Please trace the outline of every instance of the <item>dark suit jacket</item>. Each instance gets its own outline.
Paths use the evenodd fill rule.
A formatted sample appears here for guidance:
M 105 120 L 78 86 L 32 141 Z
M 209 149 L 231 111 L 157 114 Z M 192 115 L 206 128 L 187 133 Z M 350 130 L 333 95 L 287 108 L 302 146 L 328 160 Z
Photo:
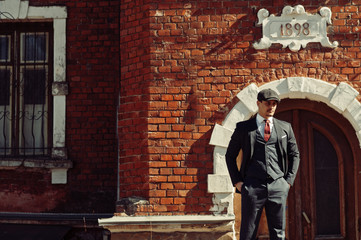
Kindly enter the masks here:
M 252 158 L 256 136 L 257 127 L 256 118 L 254 117 L 249 120 L 238 123 L 229 143 L 226 155 L 226 161 L 228 169 L 233 185 L 239 182 L 243 182 L 244 181 L 248 165 Z M 285 179 L 291 186 L 294 182 L 300 161 L 299 152 L 294 134 L 290 123 L 273 118 L 273 131 L 276 131 L 278 140 L 276 145 L 281 168 L 284 174 Z M 243 153 L 243 157 L 240 170 L 238 170 L 236 159 L 241 149 Z

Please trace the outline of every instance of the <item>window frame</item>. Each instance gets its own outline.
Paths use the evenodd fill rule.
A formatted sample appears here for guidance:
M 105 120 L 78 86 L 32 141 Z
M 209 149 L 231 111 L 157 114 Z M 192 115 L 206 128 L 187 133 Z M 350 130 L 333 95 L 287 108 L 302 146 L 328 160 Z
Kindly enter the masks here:
M 8 106 L 10 121 L 3 119 L 4 133 L 5 148 L 0 152 L 0 158 L 50 158 L 52 143 L 52 107 L 51 84 L 53 81 L 53 73 L 52 69 L 53 65 L 53 46 L 52 42 L 53 30 L 51 22 L 41 23 L 25 23 L 21 22 L 3 23 L 0 22 L 1 29 L 7 29 L 0 32 L 0 36 L 8 36 L 8 61 L 0 61 L 1 69 L 10 70 L 9 82 L 9 97 L 8 102 L 4 107 L 5 110 Z M 45 75 L 44 98 L 44 103 L 35 103 L 30 104 L 36 109 L 41 105 L 42 114 L 46 115 L 42 121 L 41 134 L 33 132 L 33 134 L 26 134 L 29 122 L 25 119 L 25 109 L 29 109 L 29 103 L 26 102 L 26 72 L 34 70 L 44 70 Z M 34 59 L 33 60 L 25 59 L 26 55 L 25 42 L 27 36 L 37 35 L 44 36 L 45 58 L 40 60 Z M 32 120 L 32 127 L 39 128 L 39 121 Z M 29 148 L 24 145 L 28 141 L 32 142 L 33 146 Z M 4 128 L 7 125 L 10 130 Z M 10 141 L 10 145 L 5 143 Z M 42 141 L 38 142 L 39 138 Z
M 66 81 L 66 30 L 67 8 L 64 6 L 30 6 L 28 0 L 22 0 L 14 2 L 13 0 L 0 0 L 0 4 L 2 7 L 2 11 L 7 13 L 7 18 L 3 19 L 4 15 L 0 18 L 0 22 L 4 23 L 21 22 L 29 22 L 34 23 L 51 22 L 53 27 L 53 81 L 51 85 L 51 89 L 53 110 L 52 133 L 52 147 L 49 159 L 6 159 L 0 158 L 0 168 L 15 168 L 20 166 L 29 167 L 34 167 L 47 168 L 51 170 L 53 184 L 67 184 L 67 170 L 73 166 L 72 162 L 68 157 L 65 141 L 66 137 L 65 133 L 66 111 L 66 96 L 68 93 L 68 85 Z

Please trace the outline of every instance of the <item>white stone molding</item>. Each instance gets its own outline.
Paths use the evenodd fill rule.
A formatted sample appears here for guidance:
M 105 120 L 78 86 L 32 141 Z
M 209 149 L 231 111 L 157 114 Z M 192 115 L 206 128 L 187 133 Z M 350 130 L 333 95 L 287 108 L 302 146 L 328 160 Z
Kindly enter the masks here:
M 276 16 L 273 14 L 269 15 L 269 11 L 265 9 L 260 9 L 257 14 L 258 18 L 258 26 L 262 25 L 263 36 L 260 41 L 253 44 L 255 49 L 268 49 L 272 44 L 277 43 L 281 44 L 283 48 L 289 47 L 290 50 L 295 52 L 301 49 L 301 45 L 304 49 L 309 42 L 319 42 L 324 47 L 334 48 L 338 46 L 337 40 L 332 43 L 329 40 L 327 36 L 327 24 L 331 24 L 331 17 L 332 13 L 330 9 L 326 7 L 322 7 L 320 10 L 320 14 L 311 14 L 307 13 L 302 5 L 298 5 L 294 7 L 288 6 L 284 6 L 281 16 Z
M 59 168 L 57 169 L 51 169 L 51 173 L 52 179 L 51 178 L 52 184 L 66 184 L 67 182 L 67 174 L 68 168 Z
M 289 98 L 292 99 L 308 99 L 312 101 L 321 102 L 326 104 L 347 119 L 353 127 L 358 138 L 360 147 L 361 147 L 361 104 L 356 98 L 359 94 L 359 92 L 346 83 L 341 83 L 337 85 L 320 80 L 306 77 L 290 77 L 284 79 L 273 81 L 258 88 L 254 83 L 243 89 L 237 96 L 240 101 L 229 113 L 221 125 L 216 124 L 211 135 L 210 144 L 214 146 L 213 158 L 214 166 L 213 174 L 208 174 L 208 192 L 214 193 L 212 210 L 215 214 L 219 214 L 227 207 L 227 215 L 233 215 L 233 187 L 226 167 L 225 156 L 229 141 L 237 123 L 248 119 L 257 112 L 256 101 L 256 97 L 259 91 L 266 88 L 270 88 L 274 90 L 279 94 L 281 99 Z
M 98 220 L 100 226 L 114 226 L 128 224 L 138 224 L 145 223 L 162 224 L 166 223 L 173 224 L 188 224 L 193 223 L 202 224 L 222 222 L 227 222 L 235 219 L 230 217 L 224 216 L 220 216 L 214 217 L 216 216 L 202 215 L 176 215 L 174 216 L 114 216 L 110 218 L 102 218 Z M 167 229 L 171 231 L 173 230 Z
M 236 239 L 234 224 L 234 216 L 227 216 L 221 215 L 217 216 L 211 215 L 193 215 L 160 216 L 126 216 L 114 216 L 110 218 L 102 218 L 98 219 L 99 226 L 103 227 L 111 232 L 113 237 L 117 237 L 117 233 L 134 233 L 145 232 L 164 233 L 170 235 L 176 232 L 191 233 L 198 233 L 202 234 L 213 233 L 217 233 L 222 236 L 216 239 Z
M 14 0 L 4 0 L 0 2 L 0 7 L 1 11 L 4 15 L 5 16 L 1 16 L 1 20 L 4 17 L 12 19 L 22 19 L 26 16 L 28 11 L 29 3 L 28 1 Z
M 66 102 L 67 86 L 65 91 L 59 90 L 59 86 L 66 83 L 66 27 L 67 11 L 66 7 L 60 6 L 30 6 L 28 0 L 0 0 L 0 13 L 1 11 L 0 19 L 5 18 L 16 20 L 18 19 L 36 21 L 53 20 L 54 37 L 53 41 L 54 45 L 54 56 L 53 60 L 54 64 L 53 66 L 54 72 L 53 78 L 55 83 L 57 83 L 53 88 L 53 111 L 54 115 L 53 120 L 53 148 L 52 155 L 53 157 L 62 159 L 67 158 L 67 155 L 65 143 L 65 133 L 66 111 Z M 69 165 L 67 162 L 63 167 Z
M 222 126 L 218 124 L 216 124 L 213 129 L 210 141 L 210 144 L 213 145 L 222 147 L 227 148 L 228 144 L 228 141 L 223 140 L 225 139 L 230 140 L 233 130 L 227 128 Z M 232 116 L 232 114 L 229 114 L 229 116 Z M 237 117 L 239 117 L 238 115 Z M 232 122 L 234 122 L 233 120 Z

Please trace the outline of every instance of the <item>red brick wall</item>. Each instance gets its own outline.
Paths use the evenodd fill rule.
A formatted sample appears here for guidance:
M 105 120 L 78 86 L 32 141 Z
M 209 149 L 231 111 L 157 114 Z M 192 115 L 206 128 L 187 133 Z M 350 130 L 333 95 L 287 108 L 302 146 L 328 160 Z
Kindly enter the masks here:
M 129 140 L 120 145 L 121 165 L 121 181 L 129 181 L 140 185 L 121 185 L 120 191 L 150 188 L 146 194 L 143 190 L 139 195 L 149 200 L 150 208 L 140 209 L 138 214 L 207 214 L 212 204 L 212 196 L 207 193 L 207 174 L 212 173 L 213 167 L 212 147 L 208 144 L 212 127 L 221 122 L 234 104 L 236 93 L 251 83 L 260 84 L 292 76 L 304 76 L 323 80 L 336 84 L 343 81 L 360 91 L 360 71 L 359 10 L 361 5 L 347 1 L 277 1 L 161 1 L 129 1 L 123 0 L 121 16 L 122 21 L 121 42 L 122 47 L 121 94 L 119 137 Z M 262 37 L 262 27 L 256 27 L 258 9 L 265 8 L 272 14 L 280 15 L 284 6 L 302 4 L 307 12 L 316 14 L 323 5 L 332 9 L 332 24 L 328 29 L 330 41 L 339 41 L 339 47 L 335 49 L 324 48 L 318 43 L 311 43 L 305 48 L 295 53 L 274 44 L 269 50 L 257 51 L 251 45 Z M 128 197 L 136 192 L 120 193 L 120 197 Z M 137 55 L 141 53 L 146 60 L 147 64 Z M 135 90 L 125 89 L 132 86 L 136 86 Z M 149 20 L 149 31 L 145 24 Z M 134 110 L 125 113 L 126 108 Z
M 67 79 L 69 83 L 70 91 L 67 100 L 67 143 L 70 159 L 74 161 L 75 168 L 69 172 L 71 190 L 67 192 L 70 196 L 75 195 L 75 199 L 86 202 L 82 208 L 86 208 L 90 211 L 87 205 L 95 205 L 96 210 L 111 212 L 114 208 L 117 184 L 117 147 L 116 116 L 119 92 L 119 7 L 119 1 L 88 1 L 65 1 L 68 10 L 67 33 Z
M 119 174 L 120 178 L 119 183 L 120 187 L 119 196 L 121 198 L 135 196 L 148 197 L 149 183 L 149 165 L 148 150 L 147 146 L 150 144 L 147 139 L 148 124 L 149 118 L 148 114 L 149 102 L 149 82 L 151 80 L 149 57 L 150 48 L 149 29 L 149 12 L 147 2 L 142 1 L 122 1 L 121 8 L 121 75 L 120 98 L 120 104 L 118 118 L 119 148 L 119 161 L 120 165 Z
M 117 184 L 117 119 L 116 115 L 118 103 L 119 73 L 119 27 L 120 5 L 119 1 L 100 1 L 30 0 L 30 6 L 66 6 L 68 15 L 66 33 L 66 46 L 67 72 L 66 79 L 69 85 L 69 93 L 67 97 L 66 124 L 66 145 L 68 150 L 69 158 L 73 161 L 74 167 L 68 171 L 68 183 L 64 185 L 51 185 L 51 175 L 49 169 L 24 168 L 0 171 L 1 187 L 0 195 L 2 200 L 0 204 L 0 211 L 35 212 L 115 212 Z

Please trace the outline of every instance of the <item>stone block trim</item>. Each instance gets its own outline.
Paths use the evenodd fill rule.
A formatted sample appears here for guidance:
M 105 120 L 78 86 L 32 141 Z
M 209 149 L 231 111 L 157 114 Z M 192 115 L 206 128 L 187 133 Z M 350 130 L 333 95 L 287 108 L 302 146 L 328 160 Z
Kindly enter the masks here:
M 212 133 L 209 144 L 223 147 L 227 148 L 228 146 L 228 142 L 229 142 L 233 132 L 234 128 L 231 130 L 222 126 L 218 124 L 216 124 L 212 132 Z
M 353 88 L 349 85 L 343 82 L 341 82 L 334 90 L 332 97 L 330 97 L 330 105 L 332 105 L 334 109 L 341 113 L 343 113 L 346 109 L 351 103 L 359 95 L 358 91 Z
M 232 185 L 231 187 L 229 184 L 229 176 L 225 174 L 226 175 L 215 174 L 211 174 L 209 175 L 208 176 L 208 191 L 214 193 L 228 193 L 233 191 Z

